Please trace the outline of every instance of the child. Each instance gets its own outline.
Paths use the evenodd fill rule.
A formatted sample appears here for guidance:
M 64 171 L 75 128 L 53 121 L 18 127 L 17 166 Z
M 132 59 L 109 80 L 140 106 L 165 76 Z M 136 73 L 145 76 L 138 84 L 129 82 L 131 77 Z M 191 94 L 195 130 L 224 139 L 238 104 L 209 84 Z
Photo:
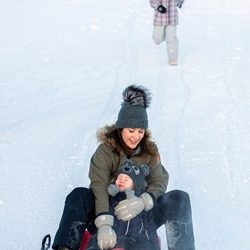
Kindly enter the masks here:
M 140 250 L 138 249 L 149 250 L 153 249 L 155 250 L 159 250 L 160 248 L 155 226 L 150 212 L 143 211 L 138 215 L 134 218 L 128 221 L 124 221 L 120 220 L 116 217 L 114 217 L 114 223 L 113 228 L 116 233 L 117 237 L 117 243 L 113 250 L 117 249 L 134 250 Z M 138 196 L 145 191 L 146 183 L 145 177 L 149 174 L 149 167 L 146 165 L 139 166 L 135 166 L 130 160 L 125 160 L 124 164 L 119 168 L 114 184 L 110 184 L 108 188 L 110 209 L 111 214 L 115 214 L 115 208 L 119 202 L 125 199 L 133 199 L 133 197 Z M 99 250 L 97 243 L 97 235 L 93 235 L 88 245 L 87 250 Z
M 178 65 L 178 40 L 176 36 L 176 32 L 178 21 L 178 14 L 177 7 L 181 9 L 182 3 L 183 5 L 184 0 L 150 0 L 151 7 L 154 8 L 154 25 L 153 38 L 156 44 L 160 44 L 161 42 L 166 41 L 167 45 L 168 57 L 170 65 Z

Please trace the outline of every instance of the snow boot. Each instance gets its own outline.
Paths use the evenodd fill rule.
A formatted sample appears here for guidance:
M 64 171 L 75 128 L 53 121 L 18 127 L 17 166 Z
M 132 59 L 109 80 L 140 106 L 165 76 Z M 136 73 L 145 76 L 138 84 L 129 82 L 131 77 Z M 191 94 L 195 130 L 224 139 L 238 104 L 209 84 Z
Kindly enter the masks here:
M 166 235 L 168 247 L 168 250 L 195 250 L 194 244 L 190 237 L 188 236 L 187 229 L 187 224 L 182 222 L 174 221 L 168 221 L 165 223 Z
M 171 41 L 167 42 L 167 48 L 169 64 L 172 66 L 176 66 L 178 63 L 178 41 L 176 37 L 173 41 Z

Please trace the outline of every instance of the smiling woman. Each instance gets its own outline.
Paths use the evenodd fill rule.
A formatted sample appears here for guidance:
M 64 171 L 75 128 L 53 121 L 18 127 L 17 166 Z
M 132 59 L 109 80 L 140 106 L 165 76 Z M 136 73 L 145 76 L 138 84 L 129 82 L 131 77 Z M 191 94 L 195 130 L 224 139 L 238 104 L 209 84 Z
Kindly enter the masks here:
M 151 230 L 156 229 L 163 225 L 166 225 L 166 234 L 169 247 L 173 250 L 195 250 L 190 201 L 188 194 L 180 190 L 176 190 L 166 193 L 168 181 L 168 173 L 161 163 L 157 146 L 151 139 L 150 133 L 148 129 L 148 119 L 147 112 L 151 99 L 150 92 L 142 86 L 130 85 L 123 92 L 123 100 L 116 124 L 106 127 L 98 132 L 98 137 L 100 144 L 93 155 L 91 159 L 89 171 L 90 187 L 86 188 L 81 187 L 73 190 L 67 197 L 60 225 L 54 239 L 53 249 L 71 249 L 75 250 L 79 249 L 83 233 L 86 229 L 96 236 L 97 248 L 87 248 L 88 250 L 93 249 L 107 249 L 121 247 L 125 249 L 129 245 L 129 249 L 143 249 L 147 250 L 159 248 L 153 239 L 148 238 L 149 245 L 145 246 L 145 238 Z M 120 168 L 127 159 L 132 161 L 135 166 L 146 165 L 149 169 L 146 175 L 143 192 L 135 193 L 133 198 L 127 198 L 119 202 L 113 210 L 110 209 L 108 188 L 119 172 Z M 126 223 L 139 215 L 142 216 L 143 212 L 150 214 L 148 222 L 143 224 L 143 228 L 139 228 L 145 233 L 139 233 L 140 237 L 144 235 L 143 239 L 132 239 L 125 234 L 121 238 L 117 237 L 118 233 L 113 226 L 116 219 Z M 138 169 L 133 168 L 136 176 Z
M 144 136 L 145 132 L 145 130 L 143 129 L 124 128 L 121 132 L 122 138 L 125 144 L 131 149 L 135 149 L 140 142 Z

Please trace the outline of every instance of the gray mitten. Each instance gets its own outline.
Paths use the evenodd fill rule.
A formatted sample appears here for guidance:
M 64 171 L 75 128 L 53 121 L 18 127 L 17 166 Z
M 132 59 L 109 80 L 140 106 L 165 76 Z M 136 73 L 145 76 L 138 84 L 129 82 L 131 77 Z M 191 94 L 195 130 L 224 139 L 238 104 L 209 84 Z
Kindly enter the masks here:
M 116 245 L 117 239 L 115 231 L 112 228 L 114 221 L 114 217 L 110 215 L 101 215 L 97 217 L 95 221 L 95 224 L 98 229 L 97 237 L 98 245 L 101 250 L 105 249 L 112 248 Z
M 147 193 L 143 193 L 140 197 L 135 197 L 121 201 L 115 208 L 115 214 L 117 217 L 119 219 L 123 221 L 127 221 L 133 218 L 143 211 L 143 210 L 147 211 L 151 209 L 153 206 L 153 200 L 151 196 Z
M 131 198 L 135 197 L 135 192 L 133 190 L 129 189 L 125 189 L 125 191 L 124 191 L 126 195 L 127 200 L 128 199 L 132 199 Z

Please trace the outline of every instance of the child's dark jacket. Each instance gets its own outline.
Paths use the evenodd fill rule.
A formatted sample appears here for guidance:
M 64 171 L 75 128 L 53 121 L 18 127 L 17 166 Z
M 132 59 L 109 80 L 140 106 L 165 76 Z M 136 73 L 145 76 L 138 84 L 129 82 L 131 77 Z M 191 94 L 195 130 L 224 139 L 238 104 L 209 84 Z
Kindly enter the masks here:
M 126 250 L 160 250 L 158 237 L 156 231 L 156 227 L 154 222 L 153 217 L 150 211 L 148 212 L 144 211 L 131 220 L 126 222 L 118 219 L 114 216 L 114 223 L 113 228 L 116 233 L 117 237 L 117 243 L 116 248 L 123 248 Z M 114 215 L 114 209 L 118 204 L 122 200 L 126 199 L 126 195 L 124 192 L 120 192 L 113 197 L 109 195 L 110 212 Z M 97 243 L 97 235 L 93 235 L 88 245 L 87 250 L 99 250 Z

